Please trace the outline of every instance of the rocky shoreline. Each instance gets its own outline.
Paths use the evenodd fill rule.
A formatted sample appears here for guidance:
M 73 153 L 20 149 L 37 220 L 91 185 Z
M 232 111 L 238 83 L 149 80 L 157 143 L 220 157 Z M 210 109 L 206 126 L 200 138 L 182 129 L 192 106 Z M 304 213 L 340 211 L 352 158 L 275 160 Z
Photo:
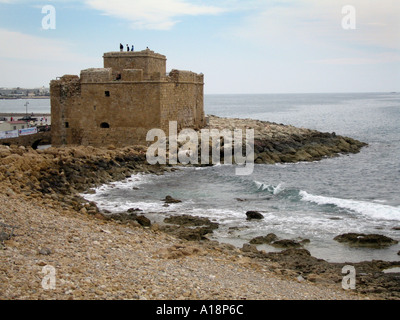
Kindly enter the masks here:
M 209 124 L 207 128 L 221 130 L 227 129 L 231 131 L 238 129 L 246 130 L 247 129 L 254 129 L 254 159 L 256 164 L 294 163 L 303 161 L 307 162 L 318 161 L 324 158 L 340 156 L 340 154 L 357 153 L 368 144 L 348 137 L 344 137 L 333 133 L 325 133 L 304 128 L 300 128 L 289 125 L 280 124 L 257 120 L 247 119 L 230 119 L 213 116 L 209 116 Z
M 83 147 L 50 148 L 45 150 L 34 150 L 30 148 L 0 146 L 0 182 L 2 210 L 0 217 L 2 255 L 0 273 L 2 292 L 0 299 L 30 299 L 101 298 L 116 299 L 120 298 L 177 299 L 222 299 L 241 298 L 240 291 L 235 288 L 210 290 L 202 296 L 200 289 L 193 288 L 193 280 L 186 283 L 191 289 L 189 294 L 182 283 L 181 295 L 175 295 L 160 285 L 157 294 L 149 294 L 143 286 L 143 291 L 130 295 L 120 288 L 120 293 L 114 295 L 110 292 L 118 291 L 118 280 L 102 279 L 102 285 L 91 286 L 89 277 L 82 279 L 79 265 L 85 263 L 93 267 L 93 261 L 102 261 L 102 266 L 114 264 L 112 257 L 116 252 L 110 252 L 106 242 L 119 244 L 121 251 L 133 245 L 124 240 L 127 234 L 135 238 L 136 244 L 143 249 L 134 251 L 143 256 L 141 262 L 136 261 L 134 252 L 128 257 L 129 263 L 141 263 L 150 258 L 139 272 L 149 287 L 148 277 L 160 272 L 157 259 L 169 260 L 172 267 L 179 268 L 175 263 L 188 263 L 193 273 L 203 263 L 215 264 L 215 273 L 221 276 L 220 281 L 245 281 L 243 285 L 249 284 L 252 279 L 224 279 L 226 264 L 232 269 L 238 268 L 257 279 L 268 277 L 269 281 L 276 278 L 286 282 L 273 293 L 263 286 L 262 290 L 252 283 L 246 297 L 250 299 L 298 298 L 323 299 L 337 298 L 344 299 L 365 298 L 400 299 L 399 277 L 394 274 L 385 274 L 381 270 L 400 264 L 380 261 L 352 264 L 358 269 L 357 290 L 350 293 L 342 291 L 341 286 L 343 264 L 333 264 L 313 257 L 304 248 L 285 248 L 281 253 L 268 253 L 257 250 L 256 244 L 248 244 L 239 249 L 232 246 L 207 240 L 207 235 L 218 226 L 209 221 L 188 217 L 172 218 L 163 225 L 154 224 L 145 217 L 146 213 L 134 208 L 129 212 L 111 216 L 99 210 L 95 203 L 88 203 L 79 195 L 91 188 L 114 181 L 119 181 L 138 173 L 161 174 L 179 169 L 171 166 L 149 165 L 146 161 L 146 148 L 141 146 L 128 147 L 118 149 L 112 146 L 103 148 Z M 367 144 L 346 137 L 304 129 L 253 120 L 226 119 L 210 116 L 209 129 L 255 128 L 255 163 L 266 163 L 312 161 L 345 153 L 356 153 Z M 70 289 L 52 293 L 32 289 L 29 281 L 37 280 L 37 269 L 47 264 L 57 264 L 62 270 L 64 264 L 69 267 L 63 271 L 82 285 L 78 289 L 76 285 L 64 285 Z M 81 246 L 93 247 L 101 247 L 89 258 L 77 248 Z M 65 241 L 65 248 L 48 248 L 46 236 L 61 245 L 59 238 Z M 34 269 L 36 274 L 26 274 L 26 279 L 16 281 L 21 268 Z M 75 236 L 63 234 L 63 224 L 79 229 L 68 231 Z M 181 279 L 177 274 L 180 270 L 170 269 L 172 273 L 184 283 L 191 276 L 183 272 L 187 278 Z M 49 229 L 39 217 L 50 219 L 54 229 Z M 197 287 L 203 289 L 205 282 L 197 282 Z M 69 248 L 79 251 L 79 255 L 69 252 Z M 115 284 L 112 291 L 107 290 L 110 283 Z M 28 260 L 34 267 L 27 267 Z M 293 286 L 287 293 L 286 286 Z M 205 275 L 197 274 L 200 279 Z M 83 224 L 80 230 L 79 221 Z

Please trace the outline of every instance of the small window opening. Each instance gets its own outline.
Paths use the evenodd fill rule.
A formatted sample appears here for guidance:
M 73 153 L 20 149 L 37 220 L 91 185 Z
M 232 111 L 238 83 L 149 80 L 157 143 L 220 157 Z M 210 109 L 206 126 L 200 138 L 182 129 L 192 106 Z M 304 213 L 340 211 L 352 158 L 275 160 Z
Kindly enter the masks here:
M 69 128 L 69 122 L 65 122 L 65 128 Z
M 101 123 L 100 127 L 103 128 L 110 128 L 110 125 L 108 123 L 104 122 L 102 123 Z
M 105 91 L 105 95 L 106 97 L 110 97 L 110 91 Z

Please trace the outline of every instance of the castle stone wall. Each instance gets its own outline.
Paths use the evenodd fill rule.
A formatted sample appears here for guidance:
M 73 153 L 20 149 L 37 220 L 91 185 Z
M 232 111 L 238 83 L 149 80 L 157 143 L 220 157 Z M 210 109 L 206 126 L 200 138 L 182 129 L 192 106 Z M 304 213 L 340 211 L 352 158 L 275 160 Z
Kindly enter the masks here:
M 112 69 L 110 68 L 100 69 L 96 69 L 92 69 L 82 70 L 81 73 L 81 77 L 80 75 L 81 82 L 88 83 L 108 82 L 112 80 Z

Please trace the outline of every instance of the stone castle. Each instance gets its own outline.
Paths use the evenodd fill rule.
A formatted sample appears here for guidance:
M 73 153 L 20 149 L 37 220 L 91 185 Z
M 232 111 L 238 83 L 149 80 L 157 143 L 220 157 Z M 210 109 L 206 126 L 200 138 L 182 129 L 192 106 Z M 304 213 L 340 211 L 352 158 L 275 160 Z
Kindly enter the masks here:
M 74 75 L 66 75 L 50 82 L 52 129 L 52 146 L 71 145 L 82 145 L 101 146 L 114 145 L 118 147 L 139 144 L 146 144 L 146 135 L 149 130 L 157 128 L 162 129 L 168 135 L 169 121 L 177 121 L 179 129 L 190 128 L 199 129 L 205 126 L 204 103 L 204 75 L 187 71 L 173 70 L 167 75 L 166 70 L 166 57 L 148 49 L 137 52 L 110 52 L 104 54 L 104 68 L 82 70 L 80 76 Z

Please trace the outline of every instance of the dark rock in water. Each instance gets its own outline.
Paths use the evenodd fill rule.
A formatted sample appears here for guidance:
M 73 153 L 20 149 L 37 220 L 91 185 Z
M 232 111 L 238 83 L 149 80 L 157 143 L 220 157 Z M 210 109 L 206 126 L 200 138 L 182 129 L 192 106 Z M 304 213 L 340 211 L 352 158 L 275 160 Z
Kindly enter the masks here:
M 146 227 L 150 227 L 151 225 L 151 221 L 147 218 L 144 216 L 137 216 L 135 219 L 140 225 Z
M 282 240 L 278 240 L 271 243 L 272 246 L 282 248 L 297 248 L 301 247 L 301 244 L 294 240 L 284 239 Z
M 379 248 L 390 246 L 398 243 L 398 241 L 382 235 L 376 234 L 369 234 L 347 233 L 348 234 L 343 234 L 336 237 L 333 239 L 341 243 L 347 243 L 352 246 L 362 247 Z
M 168 204 L 176 203 L 180 203 L 183 201 L 176 199 L 175 199 L 170 196 L 166 196 L 166 197 L 163 201 Z
M 126 211 L 129 213 L 140 212 L 144 211 L 138 208 L 131 208 Z
M 205 226 L 211 229 L 212 230 L 217 229 L 219 225 L 218 223 L 212 222 L 207 218 L 198 217 L 194 216 L 187 215 L 183 215 L 181 216 L 172 216 L 164 219 L 165 224 L 166 223 L 175 224 L 182 226 Z
M 270 244 L 278 239 L 278 238 L 275 234 L 271 233 L 266 236 L 261 236 L 254 238 L 250 241 L 250 244 Z
M 256 211 L 248 211 L 247 213 L 246 211 L 247 220 L 257 219 L 258 220 L 262 219 L 265 217 L 262 214 Z
M 303 245 L 305 244 L 309 244 L 311 242 L 310 239 L 303 239 L 298 242 Z
M 392 230 L 400 231 L 400 227 L 393 227 Z

